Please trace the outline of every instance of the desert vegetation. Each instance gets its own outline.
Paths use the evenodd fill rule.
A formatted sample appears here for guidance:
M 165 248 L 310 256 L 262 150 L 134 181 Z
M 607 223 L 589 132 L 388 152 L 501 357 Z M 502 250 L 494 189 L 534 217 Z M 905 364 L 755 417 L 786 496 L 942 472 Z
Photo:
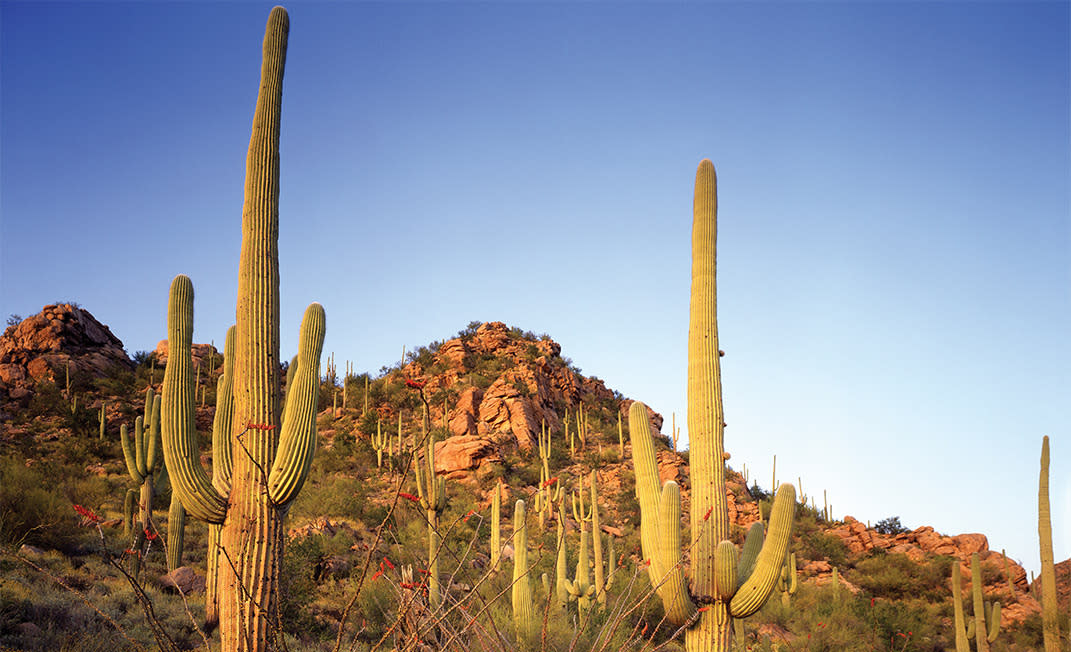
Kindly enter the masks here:
M 321 370 L 327 315 L 318 303 L 306 309 L 295 359 L 280 364 L 277 252 L 279 108 L 289 26 L 286 10 L 275 8 L 269 19 L 247 168 L 237 321 L 225 338 L 224 352 L 192 343 L 193 285 L 181 274 L 171 285 L 165 362 L 154 351 L 99 369 L 52 365 L 27 393 L 9 400 L 0 467 L 0 648 L 15 650 L 684 650 L 691 652 L 746 650 L 1058 650 L 1067 649 L 1068 605 L 1060 606 L 1048 524 L 1048 439 L 1043 446 L 1039 494 L 1043 568 L 1040 590 L 978 538 L 946 537 L 923 527 L 909 532 L 892 516 L 871 528 L 853 519 L 840 521 L 791 483 L 765 489 L 729 466 L 724 439 L 715 290 L 717 201 L 714 165 L 702 160 L 694 185 L 693 265 L 689 354 L 689 451 L 677 452 L 676 434 L 662 435 L 662 416 L 579 372 L 551 339 L 498 323 L 469 323 L 455 338 L 405 353 L 397 365 L 373 373 L 338 372 L 331 356 Z M 12 320 L 4 337 L 14 338 L 23 320 Z

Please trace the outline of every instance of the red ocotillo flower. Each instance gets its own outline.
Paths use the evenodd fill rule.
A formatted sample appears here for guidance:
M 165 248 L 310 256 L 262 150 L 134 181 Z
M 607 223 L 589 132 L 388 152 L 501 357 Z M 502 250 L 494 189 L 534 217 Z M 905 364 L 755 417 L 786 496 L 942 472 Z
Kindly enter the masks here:
M 414 389 L 422 389 L 426 385 L 426 381 L 418 381 L 411 379 L 406 379 L 405 382 L 406 387 Z
M 73 507 L 76 512 L 82 517 L 82 525 L 89 525 L 99 523 L 103 520 L 92 510 L 84 507 L 78 504 L 73 505 Z
M 399 492 L 398 495 L 403 498 L 407 499 L 414 502 L 418 502 L 421 500 L 417 496 L 407 493 L 403 492 Z

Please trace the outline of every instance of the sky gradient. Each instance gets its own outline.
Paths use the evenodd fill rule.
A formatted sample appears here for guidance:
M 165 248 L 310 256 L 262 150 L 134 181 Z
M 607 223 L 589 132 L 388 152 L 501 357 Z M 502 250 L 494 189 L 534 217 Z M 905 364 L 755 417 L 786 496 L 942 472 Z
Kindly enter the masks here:
M 451 337 L 473 320 L 495 320 L 552 337 L 583 372 L 684 421 L 692 185 L 698 160 L 711 157 L 719 179 L 718 306 L 730 465 L 747 466 L 765 488 L 776 453 L 779 479 L 801 482 L 809 495 L 827 491 L 835 513 L 874 522 L 896 514 L 907 527 L 931 525 L 943 533 L 981 532 L 1029 569 L 1037 571 L 1037 474 L 1042 434 L 1052 439 L 1052 493 L 1057 559 L 1071 558 L 1071 127 L 1071 12 L 1067 3 L 294 3 L 284 84 L 281 147 L 280 246 L 283 358 L 293 355 L 303 306 L 319 300 L 328 312 L 326 352 L 373 373 L 397 361 L 402 350 Z M 0 6 L 0 313 L 30 316 L 49 303 L 75 300 L 109 326 L 131 352 L 152 349 L 164 335 L 168 284 L 178 272 L 190 275 L 196 288 L 195 341 L 221 343 L 234 315 L 245 156 L 256 95 L 264 26 L 271 2 L 41 3 L 4 1 Z

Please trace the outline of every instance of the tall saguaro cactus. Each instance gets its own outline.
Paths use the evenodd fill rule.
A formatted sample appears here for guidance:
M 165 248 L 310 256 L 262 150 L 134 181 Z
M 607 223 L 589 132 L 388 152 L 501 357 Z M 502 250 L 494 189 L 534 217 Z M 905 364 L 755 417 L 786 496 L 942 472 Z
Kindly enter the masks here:
M 284 537 L 283 517 L 305 481 L 316 445 L 315 415 L 325 320 L 323 308 L 315 303 L 307 308 L 302 323 L 296 376 L 287 386 L 286 415 L 280 413 L 278 222 L 280 107 L 289 22 L 285 8 L 273 8 L 266 27 L 260 86 L 248 152 L 238 289 L 235 351 L 232 456 L 229 493 L 220 493 L 200 464 L 194 423 L 192 363 L 193 291 L 191 280 L 180 274 L 172 283 L 168 320 L 169 362 L 165 373 L 162 416 L 165 459 L 176 492 L 190 516 L 221 525 L 218 591 L 221 649 L 227 652 L 259 651 L 269 648 L 272 622 L 277 612 L 279 568 Z
M 1045 652 L 1060 652 L 1061 645 L 1058 613 L 1049 492 L 1049 437 L 1044 435 L 1041 455 L 1040 466 L 1038 504 L 1038 525 L 1040 549 L 1041 575 L 1041 596 L 1043 631 Z
M 629 425 L 636 475 L 636 491 L 641 509 L 641 543 L 651 579 L 662 600 L 668 620 L 685 628 L 685 647 L 688 652 L 729 652 L 731 644 L 732 620 L 753 614 L 766 602 L 777 581 L 787 550 L 795 509 L 795 490 L 787 483 L 778 489 L 770 520 L 769 533 L 754 561 L 752 573 L 738 574 L 739 567 L 752 562 L 738 559 L 736 548 L 729 538 L 722 400 L 716 314 L 715 258 L 717 202 L 715 172 L 710 160 L 703 160 L 698 167 L 695 186 L 692 246 L 693 259 L 689 335 L 688 396 L 688 422 L 692 464 L 691 523 L 691 581 L 685 581 L 681 548 L 680 492 L 676 482 L 666 482 L 661 488 L 646 406 L 636 401 L 630 408 Z
M 140 568 L 140 554 L 148 534 L 154 533 L 155 527 L 152 522 L 152 513 L 155 497 L 163 487 L 166 478 L 161 451 L 161 406 L 160 397 L 153 394 L 149 387 L 146 391 L 145 414 L 136 418 L 134 435 L 132 441 L 125 424 L 120 427 L 120 439 L 129 476 L 139 485 L 139 494 L 137 498 L 138 516 L 136 527 L 131 527 L 133 535 L 131 548 L 135 553 L 132 560 L 133 569 L 135 576 Z

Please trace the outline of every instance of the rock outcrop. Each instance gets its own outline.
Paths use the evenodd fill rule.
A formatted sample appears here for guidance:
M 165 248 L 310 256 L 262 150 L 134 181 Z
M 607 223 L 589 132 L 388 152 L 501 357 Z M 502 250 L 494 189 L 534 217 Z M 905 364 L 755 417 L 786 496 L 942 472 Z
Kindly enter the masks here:
M 36 383 L 44 381 L 65 385 L 68 366 L 72 379 L 81 376 L 97 377 L 106 375 L 116 368 L 132 369 L 134 365 L 124 350 L 122 342 L 86 310 L 71 304 L 46 305 L 41 312 L 7 328 L 0 338 L 0 400 L 11 399 L 18 401 L 28 400 Z
M 401 369 L 400 378 L 420 380 L 428 397 L 444 390 L 454 390 L 457 396 L 455 404 L 446 406 L 446 422 L 451 438 L 438 444 L 444 453 L 437 452 L 436 471 L 455 479 L 471 478 L 513 448 L 528 451 L 535 448 L 542 424 L 555 433 L 563 431 L 565 421 L 571 418 L 575 429 L 576 409 L 581 405 L 603 404 L 616 401 L 625 416 L 631 402 L 616 395 L 599 379 L 585 377 L 573 369 L 561 355 L 561 346 L 548 338 L 536 339 L 522 335 L 501 322 L 488 322 L 463 335 L 441 343 L 430 359 L 412 360 Z M 433 402 L 430 408 L 431 423 L 442 423 L 444 406 Z M 659 434 L 663 417 L 649 409 L 653 431 Z

